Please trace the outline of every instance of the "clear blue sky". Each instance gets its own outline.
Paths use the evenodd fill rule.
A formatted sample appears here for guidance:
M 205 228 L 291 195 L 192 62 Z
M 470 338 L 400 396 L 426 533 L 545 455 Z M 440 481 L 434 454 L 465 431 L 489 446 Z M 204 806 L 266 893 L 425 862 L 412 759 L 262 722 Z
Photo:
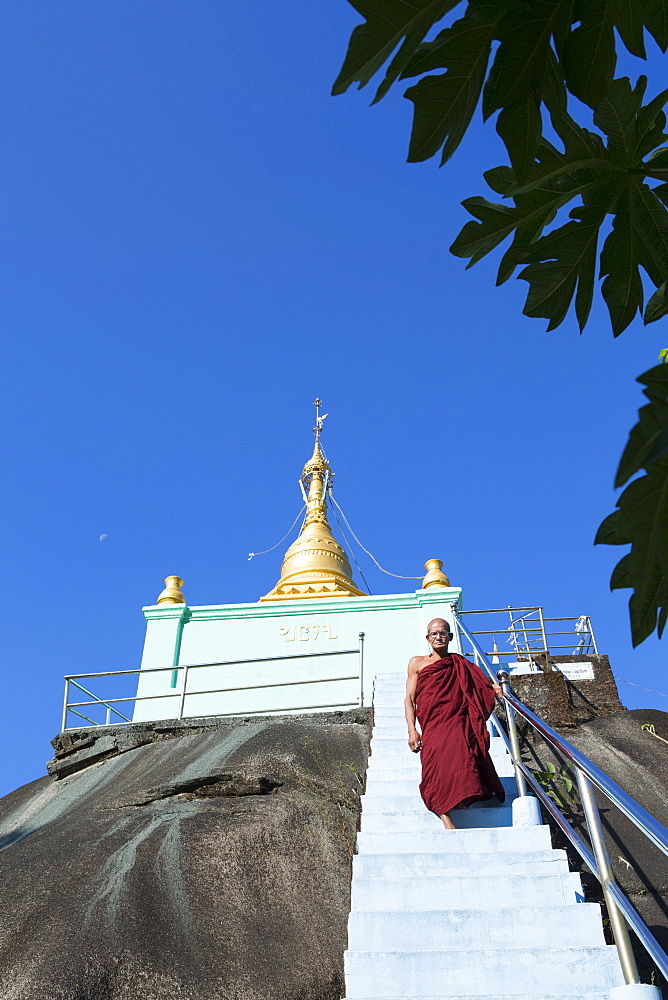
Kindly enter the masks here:
M 327 451 L 336 471 L 337 496 L 363 542 L 395 573 L 420 574 L 425 558 L 439 556 L 470 608 L 542 604 L 550 615 L 589 614 L 617 675 L 667 694 L 665 640 L 630 648 L 625 592 L 609 593 L 608 580 L 620 551 L 591 545 L 598 523 L 614 507 L 613 475 L 642 396 L 634 377 L 654 364 L 668 331 L 636 324 L 615 343 L 600 307 L 583 337 L 572 320 L 553 333 L 521 315 L 525 283 L 494 288 L 495 261 L 469 270 L 446 249 L 467 217 L 459 201 L 484 191 L 481 170 L 502 160 L 492 128 L 476 127 L 450 166 L 405 164 L 411 105 L 398 94 L 369 109 L 370 91 L 329 97 L 356 14 L 343 0 L 269 2 L 116 0 L 114 4 L 39 1 L 5 6 L 0 16 L 0 130 L 2 378 L 2 647 L 6 732 L 2 792 L 42 774 L 59 721 L 63 673 L 137 667 L 143 640 L 142 605 L 153 603 L 168 572 L 183 575 L 189 604 L 253 601 L 276 582 L 282 550 L 248 563 L 247 552 L 266 548 L 280 538 L 300 506 L 296 479 L 311 446 L 312 399 L 325 401 Z M 619 690 L 627 706 L 668 708 L 668 700 L 622 684 Z M 367 579 L 377 594 L 398 589 L 365 561 Z

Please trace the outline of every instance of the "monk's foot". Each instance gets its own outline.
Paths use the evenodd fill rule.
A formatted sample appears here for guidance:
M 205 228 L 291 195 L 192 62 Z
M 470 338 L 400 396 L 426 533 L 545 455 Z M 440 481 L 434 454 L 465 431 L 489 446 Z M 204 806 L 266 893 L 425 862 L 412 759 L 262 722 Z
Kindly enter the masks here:
M 440 817 L 443 823 L 446 830 L 455 830 L 456 828 L 449 815 L 446 813 Z

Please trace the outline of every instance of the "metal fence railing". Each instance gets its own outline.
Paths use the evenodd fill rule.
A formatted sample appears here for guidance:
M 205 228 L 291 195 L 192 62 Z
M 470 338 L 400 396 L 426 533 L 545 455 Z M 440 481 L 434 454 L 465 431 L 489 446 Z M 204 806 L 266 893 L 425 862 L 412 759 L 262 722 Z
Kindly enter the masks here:
M 474 637 L 481 637 L 483 645 L 487 647 L 493 642 L 494 648 L 484 650 L 488 657 L 498 657 L 499 661 L 510 659 L 532 662 L 537 654 L 545 653 L 555 655 L 586 655 L 599 654 L 590 616 L 570 617 L 545 617 L 541 606 L 532 607 L 461 611 L 458 616 L 470 616 L 473 620 L 468 629 Z M 497 616 L 493 619 L 485 618 L 478 623 L 474 616 Z M 497 639 L 502 647 L 498 648 Z M 571 622 L 571 628 L 566 627 Z
M 505 741 L 512 757 L 520 796 L 527 796 L 529 787 L 601 884 L 626 985 L 639 984 L 640 979 L 629 935 L 631 928 L 664 977 L 668 978 L 668 957 L 617 882 L 613 870 L 594 792 L 595 788 L 631 821 L 652 844 L 668 856 L 668 830 L 588 758 L 518 700 L 511 691 L 508 672 L 502 669 L 497 672 L 475 637 L 462 620 L 457 604 L 452 604 L 454 625 L 471 645 L 476 663 L 494 680 L 501 683 L 507 718 L 507 734 Z M 516 714 L 529 724 L 549 745 L 567 760 L 574 770 L 591 847 L 586 845 L 566 817 L 541 786 L 532 772 L 521 759 L 519 739 L 516 723 Z M 504 735 L 498 720 L 494 719 L 495 728 Z
M 203 717 L 201 712 L 189 715 L 187 711 L 187 698 L 205 695 L 228 695 L 280 689 L 297 689 L 313 685 L 357 681 L 356 696 L 353 700 L 338 700 L 325 703 L 271 706 L 262 709 L 255 707 L 249 698 L 247 709 L 227 712 L 223 710 L 207 714 L 236 716 L 257 715 L 280 712 L 319 710 L 362 706 L 364 699 L 364 632 L 359 634 L 359 647 L 351 649 L 207 663 L 173 665 L 162 667 L 66 675 L 62 719 L 62 731 L 76 727 L 68 725 L 70 715 L 74 715 L 90 726 L 133 723 L 123 709 L 140 703 L 170 699 L 177 702 L 177 712 L 162 718 Z M 357 657 L 356 669 L 342 674 L 331 671 L 329 676 L 285 678 L 267 683 L 189 689 L 188 684 L 198 670 L 225 667 L 247 667 L 255 664 L 274 663 L 287 665 L 286 661 L 307 660 L 312 666 L 317 659 L 343 657 Z M 171 675 L 170 691 L 142 694 L 95 693 L 81 682 L 93 680 L 104 686 L 112 678 L 147 680 L 164 674 Z M 80 693 L 87 696 L 85 700 L 80 700 Z M 90 718 L 97 713 L 98 718 Z

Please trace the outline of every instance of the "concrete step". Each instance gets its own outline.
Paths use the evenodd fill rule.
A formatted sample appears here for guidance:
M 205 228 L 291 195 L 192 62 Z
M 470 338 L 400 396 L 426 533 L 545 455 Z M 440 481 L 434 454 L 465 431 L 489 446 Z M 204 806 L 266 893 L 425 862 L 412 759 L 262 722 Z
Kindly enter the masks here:
M 412 780 L 416 775 L 419 783 L 421 772 L 421 761 L 419 755 L 392 760 L 385 759 L 382 754 L 369 758 L 367 773 L 374 780 L 392 780 L 396 776 L 397 780 Z M 507 764 L 512 770 L 512 762 L 509 756 L 492 754 L 491 756 L 496 768 L 502 767 L 507 770 Z
M 374 682 L 374 690 L 382 690 L 387 688 L 391 688 L 405 686 L 407 678 L 407 672 L 405 669 L 392 674 L 380 675 L 376 675 Z M 481 668 L 487 677 L 487 671 L 483 668 Z
M 367 772 L 367 780 L 390 780 L 391 777 L 396 775 L 398 780 L 415 780 L 420 781 L 421 769 L 419 758 L 415 761 L 409 760 L 399 765 L 394 765 L 377 758 L 372 764 L 370 757 Z
M 437 829 L 406 832 L 401 831 L 359 832 L 357 838 L 358 854 L 433 854 L 493 853 L 509 851 L 527 853 L 551 849 L 549 826 L 487 828 L 447 831 L 441 825 Z
M 406 920 L 408 912 L 452 910 L 485 910 L 523 906 L 560 906 L 575 905 L 583 899 L 580 877 L 574 873 L 528 876 L 500 873 L 492 875 L 482 875 L 422 878 L 355 879 L 352 884 L 351 899 L 351 911 L 401 911 Z M 482 919 L 488 922 L 494 918 L 490 915 Z
M 353 1000 L 386 997 L 398 998 L 419 997 L 425 984 L 441 983 L 444 994 L 465 997 L 488 996 L 498 1000 L 499 994 L 504 993 L 511 997 L 528 996 L 535 999 L 552 993 L 582 996 L 591 991 L 592 984 L 604 992 L 624 983 L 615 946 L 560 948 L 488 949 L 469 951 L 386 951 L 382 952 L 348 951 L 345 955 L 346 998 Z
M 392 708 L 380 709 L 376 708 L 374 712 L 375 718 L 374 731 L 379 733 L 387 729 L 395 729 L 398 736 L 406 732 L 407 724 L 404 715 L 403 708 Z M 491 736 L 500 738 L 501 734 L 492 723 L 488 723 L 487 728 Z
M 404 831 L 414 834 L 421 831 L 437 830 L 442 824 L 440 817 L 424 808 L 421 812 L 414 810 L 403 812 L 381 812 L 373 813 L 367 810 L 362 812 L 360 830 L 364 832 L 381 832 Z M 491 799 L 488 808 L 477 808 L 454 810 L 450 814 L 456 829 L 467 830 L 480 827 L 482 828 L 512 826 L 512 805 L 499 803 L 497 799 Z
M 362 806 L 365 815 L 406 813 L 422 815 L 426 807 L 415 785 L 409 794 L 377 794 L 372 791 L 362 795 Z M 502 805 L 495 796 L 490 799 L 476 801 L 469 806 L 470 811 L 479 810 L 499 809 Z M 509 807 L 517 796 L 515 790 L 507 792 L 504 805 Z M 514 781 L 510 778 L 504 778 L 505 782 Z
M 388 754 L 383 751 L 373 750 L 368 762 L 368 769 L 374 771 L 383 769 L 390 770 L 394 773 L 397 768 L 411 769 L 419 773 L 421 769 L 421 760 L 419 754 L 414 754 L 406 747 L 402 753 L 394 752 Z M 505 754 L 491 753 L 490 756 L 496 767 L 497 763 L 501 766 L 512 765 L 511 757 Z
M 362 798 L 362 807 L 377 811 L 378 803 L 374 800 L 383 800 L 389 804 L 394 801 L 410 800 L 405 804 L 408 805 L 411 799 L 421 806 L 422 802 L 418 788 L 419 783 L 412 778 L 397 778 L 394 782 L 388 779 L 380 780 L 373 778 L 367 781 L 366 791 Z M 516 783 L 514 777 L 502 777 L 501 782 L 509 800 L 517 795 Z M 394 811 L 388 807 L 387 811 Z M 479 803 L 480 806 L 486 803 Z
M 396 854 L 358 854 L 353 857 L 353 877 L 367 879 L 428 878 L 496 874 L 511 874 L 532 875 L 569 873 L 566 851 L 556 850 L 526 852 L 504 851 L 493 853 L 474 853 L 467 851 L 462 853 Z
M 595 904 L 575 905 L 500 907 L 483 920 L 479 909 L 451 910 L 406 913 L 401 911 L 351 911 L 348 924 L 348 948 L 353 951 L 416 951 L 508 949 L 568 947 L 568 948 L 605 946 L 600 907 Z
M 404 706 L 405 694 L 402 688 L 402 691 L 383 692 L 382 695 L 389 694 L 391 704 L 382 704 L 374 701 L 374 720 L 375 724 L 382 720 L 405 720 L 405 710 Z M 487 723 L 488 727 L 494 725 L 493 717 Z
M 381 752 L 385 754 L 390 754 L 394 752 L 416 756 L 408 749 L 407 734 L 405 729 L 391 733 L 381 734 L 377 735 L 374 729 L 371 740 L 371 752 Z M 507 753 L 507 751 L 501 737 L 492 737 L 490 740 L 490 752 Z
M 404 1000 L 609 1000 L 610 996 L 609 991 L 599 992 L 583 992 L 578 988 L 576 992 L 562 993 L 548 993 L 542 992 L 538 994 L 505 994 L 501 995 L 495 990 L 491 993 L 471 995 L 445 993 L 434 995 L 432 991 L 427 997 L 422 994 L 414 996 L 401 998 Z M 382 997 L 374 997 L 373 1000 L 395 1000 L 395 993 Z M 434 988 L 432 983 L 429 988 Z
M 374 775 L 383 771 L 392 775 L 402 772 L 405 778 L 409 778 L 413 774 L 417 774 L 419 783 L 421 772 L 421 765 L 419 755 L 412 755 L 407 747 L 407 752 L 401 755 L 395 754 L 389 756 L 382 753 L 370 756 L 367 772 Z M 511 777 L 514 773 L 512 762 L 508 755 L 502 755 L 490 754 L 497 773 L 501 777 Z
M 414 760 L 408 758 L 396 761 L 388 761 L 382 757 L 370 758 L 367 770 L 367 784 L 371 781 L 391 781 L 396 777 L 396 781 L 415 781 L 419 784 L 421 777 L 421 763 L 418 755 Z M 514 777 L 514 772 L 512 762 L 508 756 L 500 757 L 492 755 L 492 760 L 499 777 Z
M 377 722 L 372 732 L 372 739 L 378 740 L 397 739 L 407 742 L 407 728 L 405 720 L 381 720 L 380 723 Z M 492 740 L 499 740 L 499 748 L 504 745 L 501 737 L 491 733 Z
M 405 723 L 401 724 L 399 723 L 395 726 L 375 726 L 372 733 L 371 739 L 380 745 L 385 746 L 386 741 L 395 740 L 399 743 L 403 743 L 408 746 L 408 732 Z M 509 752 L 504 741 L 501 736 L 497 736 L 493 733 L 490 733 L 491 738 L 490 751 L 493 746 L 500 751 Z

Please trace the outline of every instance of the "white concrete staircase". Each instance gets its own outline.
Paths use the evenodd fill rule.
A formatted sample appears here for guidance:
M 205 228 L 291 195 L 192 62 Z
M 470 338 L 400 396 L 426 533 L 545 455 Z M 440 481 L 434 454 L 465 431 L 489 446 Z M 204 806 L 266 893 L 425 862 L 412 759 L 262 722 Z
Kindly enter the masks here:
M 399 674 L 379 674 L 375 681 L 375 718 L 357 853 L 353 860 L 352 896 L 345 967 L 347 1000 L 539 1000 L 608 1000 L 611 989 L 624 983 L 615 947 L 605 945 L 599 906 L 584 903 L 579 875 L 569 873 L 565 852 L 552 850 L 548 826 L 512 826 L 512 800 L 517 796 L 512 765 L 501 738 L 493 735 L 491 753 L 508 795 L 503 806 L 495 799 L 452 814 L 458 830 L 446 831 L 438 818 L 426 810 L 419 795 L 420 761 L 408 748 L 403 709 L 405 678 Z

